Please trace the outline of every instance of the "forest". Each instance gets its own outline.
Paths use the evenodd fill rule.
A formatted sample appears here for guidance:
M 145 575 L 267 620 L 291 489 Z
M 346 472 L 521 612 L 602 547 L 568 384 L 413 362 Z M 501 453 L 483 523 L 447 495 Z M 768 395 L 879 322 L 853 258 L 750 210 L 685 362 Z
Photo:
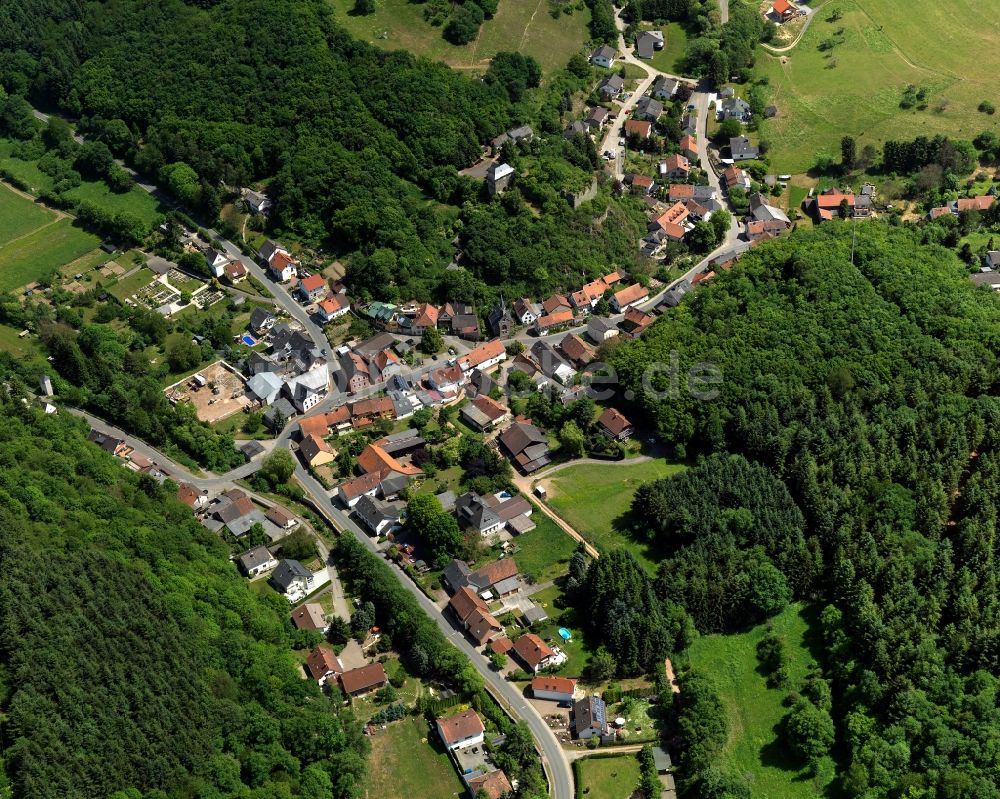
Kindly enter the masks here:
M 807 759 L 831 751 L 839 763 L 839 789 L 845 797 L 1000 797 L 1000 619 L 996 524 L 1000 471 L 997 424 L 1000 413 L 1000 297 L 968 282 L 966 266 L 922 229 L 879 223 L 830 223 L 758 247 L 655 323 L 640 340 L 623 343 L 609 355 L 624 387 L 636 392 L 635 412 L 696 466 L 679 476 L 643 487 L 633 507 L 636 535 L 648 539 L 664 560 L 655 577 L 622 566 L 609 573 L 595 562 L 582 580 L 600 593 L 589 625 L 609 645 L 622 629 L 620 600 L 602 603 L 601 597 L 633 597 L 648 613 L 674 619 L 658 651 L 643 653 L 650 636 L 635 636 L 639 659 L 618 664 L 620 674 L 652 669 L 663 652 L 682 650 L 693 631 L 727 630 L 768 617 L 794 598 L 818 603 L 824 652 L 812 695 L 794 703 L 787 721 L 789 735 L 810 731 L 793 749 Z M 691 797 L 748 796 L 738 777 L 710 770 L 711 753 L 721 739 L 715 703 L 698 690 L 705 711 L 696 718 L 686 701 L 680 722 L 687 735 L 685 787 Z M 684 368 L 711 361 L 724 375 L 717 400 L 698 399 L 686 390 L 671 392 L 667 375 L 646 373 L 651 365 L 668 363 L 675 352 Z
M 228 560 L 228 548 L 195 521 L 188 508 L 175 499 L 176 486 L 123 470 L 114 458 L 86 441 L 86 424 L 67 414 L 49 416 L 21 399 L 26 395 L 18 378 L 3 364 L 4 391 L 0 398 L 0 560 L 0 794 L 27 799 L 90 796 L 118 799 L 165 799 L 177 796 L 260 798 L 352 799 L 364 796 L 367 742 L 351 712 L 302 678 L 290 652 L 294 634 L 283 598 L 268 599 L 251 592 Z
M 265 182 L 276 205 L 268 234 L 322 249 L 345 260 L 353 289 L 360 298 L 454 300 L 490 304 L 496 297 L 498 280 L 508 285 L 508 294 L 533 286 L 540 294 L 563 285 L 568 254 L 577 253 L 586 273 L 599 274 L 609 262 L 627 265 L 637 259 L 633 240 L 626 249 L 620 225 L 594 226 L 590 221 L 612 202 L 628 233 L 645 222 L 636 203 L 612 201 L 604 191 L 596 208 L 570 209 L 560 192 L 593 171 L 597 153 L 577 153 L 560 138 L 550 146 L 535 145 L 530 153 L 532 178 L 502 203 L 485 198 L 482 183 L 456 173 L 475 161 L 488 141 L 513 125 L 527 123 L 548 133 L 561 133 L 570 95 L 591 80 L 588 66 L 556 73 L 547 88 L 540 89 L 538 64 L 517 54 L 499 53 L 482 81 L 404 52 L 386 52 L 353 39 L 339 27 L 329 4 L 321 0 L 228 0 L 202 2 L 125 0 L 82 4 L 69 0 L 27 0 L 0 7 L 0 33 L 6 45 L 0 56 L 0 85 L 8 95 L 77 119 L 80 131 L 157 182 L 209 223 L 239 187 Z M 456 253 L 452 241 L 461 232 L 468 273 L 457 285 L 444 270 Z M 517 230 L 507 264 L 482 255 Z M 529 205 L 547 212 L 537 219 Z M 533 245 L 547 240 L 548 251 Z

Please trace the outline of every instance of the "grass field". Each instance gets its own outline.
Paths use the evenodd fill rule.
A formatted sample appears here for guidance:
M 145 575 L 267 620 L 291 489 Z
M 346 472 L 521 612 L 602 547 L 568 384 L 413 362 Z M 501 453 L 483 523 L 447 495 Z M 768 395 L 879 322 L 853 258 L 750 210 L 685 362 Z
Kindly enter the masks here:
M 713 681 L 727 710 L 730 737 L 718 764 L 746 778 L 755 797 L 781 797 L 785 799 L 810 799 L 822 795 L 833 771 L 832 761 L 826 759 L 820 769 L 821 778 L 813 780 L 797 762 L 791 760 L 777 730 L 788 709 L 782 703 L 789 690 L 769 689 L 758 667 L 756 646 L 766 633 L 766 625 L 761 625 L 741 634 L 703 636 L 694 642 L 689 651 L 690 664 Z M 818 635 L 814 608 L 794 604 L 772 620 L 776 632 L 784 638 L 790 674 L 790 686 L 797 687 L 808 670 L 812 657 L 813 635 Z
M 21 196 L 6 186 L 0 185 L 0 246 L 5 245 L 13 240 L 30 233 L 36 229 L 55 220 L 55 215 L 45 208 Z
M 819 12 L 800 43 L 785 55 L 786 64 L 777 56 L 760 54 L 757 73 L 770 79 L 772 101 L 779 109 L 779 116 L 767 123 L 766 138 L 772 143 L 771 160 L 774 172 L 800 172 L 809 169 L 823 153 L 839 159 L 839 140 L 845 135 L 855 135 L 860 149 L 869 143 L 878 146 L 885 140 L 941 133 L 968 140 L 983 130 L 1000 128 L 1000 116 L 988 116 L 976 110 L 983 99 L 995 99 L 1000 91 L 1000 76 L 983 54 L 994 52 L 1000 39 L 1000 16 L 985 14 L 977 0 L 960 0 L 946 5 L 920 0 L 830 0 Z M 911 84 L 927 91 L 926 110 L 899 108 L 904 90 Z M 819 44 L 829 39 L 839 42 L 827 52 L 819 51 Z M 826 21 L 835 7 L 843 17 L 833 22 Z
M 100 242 L 99 238 L 74 226 L 72 220 L 63 218 L 49 225 L 44 222 L 33 231 L 14 240 L 0 243 L 0 291 L 8 291 L 27 284 L 94 250 Z M 29 201 L 18 198 L 26 209 L 34 205 Z
M 422 718 L 408 717 L 389 726 L 372 737 L 372 750 L 369 759 L 369 795 L 375 797 L 407 797 L 433 799 L 449 799 L 455 795 L 465 796 L 466 791 L 450 761 L 433 736 L 428 740 L 428 725 Z
M 574 764 L 578 783 L 578 795 L 583 795 L 590 799 L 629 799 L 639 782 L 640 774 L 638 759 L 635 755 L 623 755 L 616 757 L 595 757 L 585 758 Z
M 520 549 L 514 556 L 522 573 L 532 575 L 537 582 L 543 582 L 564 573 L 576 545 L 575 541 L 540 511 L 536 509 L 530 517 L 536 525 L 535 529 L 516 537 L 512 542 Z
M 662 28 L 666 41 L 664 49 L 655 53 L 654 57 L 648 63 L 655 68 L 669 74 L 682 75 L 682 65 L 686 51 L 687 33 L 679 23 L 671 22 Z
M 630 550 L 651 568 L 655 564 L 645 544 L 633 540 L 627 533 L 631 500 L 638 486 L 648 481 L 675 474 L 684 469 L 682 465 L 668 463 L 660 458 L 633 465 L 603 464 L 586 464 L 567 467 L 546 480 L 550 506 L 600 551 L 622 546 Z
M 588 37 L 589 8 L 574 11 L 553 20 L 546 0 L 500 0 L 496 17 L 483 23 L 479 37 L 468 45 L 454 46 L 442 39 L 442 28 L 433 26 L 422 17 L 426 5 L 405 0 L 378 0 L 376 13 L 366 16 L 351 15 L 355 0 L 330 0 L 336 11 L 338 20 L 351 34 L 376 46 L 388 49 L 404 49 L 436 61 L 443 61 L 456 68 L 479 72 L 485 71 L 493 55 L 501 50 L 516 51 L 536 58 L 546 74 L 565 66 L 571 56 L 579 50 Z

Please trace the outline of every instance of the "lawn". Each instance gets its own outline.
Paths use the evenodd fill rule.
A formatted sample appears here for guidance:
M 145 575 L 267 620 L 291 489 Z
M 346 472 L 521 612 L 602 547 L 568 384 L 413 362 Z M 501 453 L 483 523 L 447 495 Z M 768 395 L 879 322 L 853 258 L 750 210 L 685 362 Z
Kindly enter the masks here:
M 0 184 L 0 246 L 5 245 L 11 241 L 27 234 L 44 225 L 51 223 L 56 218 L 52 212 L 16 193 L 7 186 Z
M 682 69 L 687 43 L 687 34 L 683 27 L 677 22 L 672 22 L 662 28 L 666 42 L 663 49 L 655 53 L 649 64 L 656 69 L 669 74 L 683 75 Z
M 154 279 L 153 273 L 149 270 L 144 268 L 139 268 L 134 273 L 122 277 L 109 289 L 109 293 L 116 297 L 119 301 L 123 301 L 134 294 Z M 122 264 L 119 262 L 126 270 L 131 267 L 127 264 Z
M 38 354 L 34 347 L 34 343 L 38 339 L 33 335 L 22 338 L 19 335 L 21 331 L 6 325 L 0 324 L 0 352 L 8 353 L 15 357 L 22 360 L 29 355 Z
M 574 608 L 558 608 L 554 602 L 561 594 L 561 589 L 555 585 L 534 594 L 531 598 L 536 604 L 544 608 L 549 617 L 548 621 L 535 625 L 538 634 L 544 639 L 552 638 L 567 655 L 567 661 L 561 672 L 568 676 L 579 677 L 585 670 L 592 650 L 585 642 L 582 629 L 582 621 Z M 558 630 L 561 626 L 571 631 L 571 640 L 567 642 L 558 637 Z
M 574 763 L 574 771 L 577 779 L 578 795 L 584 795 L 589 799 L 629 799 L 639 782 L 640 774 L 638 758 L 635 754 L 610 757 L 593 757 L 585 758 Z
M 718 764 L 746 777 L 754 796 L 779 796 L 785 799 L 810 799 L 824 794 L 833 772 L 832 760 L 823 760 L 819 780 L 811 778 L 800 764 L 792 760 L 777 730 L 787 711 L 783 701 L 791 689 L 799 684 L 807 672 L 812 658 L 810 650 L 819 631 L 815 608 L 794 604 L 772 620 L 776 632 L 784 638 L 790 675 L 790 689 L 769 689 L 758 667 L 756 646 L 766 633 L 766 625 L 760 625 L 740 634 L 702 636 L 693 643 L 688 653 L 691 665 L 713 681 L 727 710 L 729 729 L 729 739 Z
M 0 291 L 8 291 L 27 284 L 53 272 L 64 265 L 94 250 L 100 242 L 99 238 L 75 226 L 70 218 L 63 218 L 50 225 L 40 228 L 20 238 L 13 244 L 0 245 Z
M 369 760 L 369 795 L 376 797 L 408 797 L 434 799 L 447 799 L 455 795 L 465 795 L 465 788 L 451 762 L 438 743 L 436 737 L 429 734 L 428 723 L 421 717 L 408 717 L 400 721 L 389 724 L 385 730 L 378 731 L 371 739 L 372 748 Z
M 839 160 L 839 141 L 845 134 L 857 137 L 859 149 L 869 143 L 879 147 L 886 139 L 908 139 L 920 135 L 946 134 L 968 140 L 983 130 L 1000 127 L 1000 117 L 977 112 L 977 106 L 983 99 L 994 99 L 1000 89 L 1000 78 L 982 53 L 994 52 L 1000 39 L 1000 16 L 985 14 L 976 0 L 960 0 L 948 5 L 902 0 L 836 0 L 823 7 L 798 46 L 781 57 L 763 54 L 758 59 L 758 75 L 768 78 L 779 116 L 766 124 L 766 137 L 771 143 L 771 164 L 776 172 L 801 172 L 810 168 L 821 154 Z M 927 109 L 902 109 L 898 106 L 908 84 L 927 90 Z M 844 15 L 839 20 L 827 22 L 834 7 Z M 828 39 L 837 44 L 823 52 L 818 46 Z
M 546 0 L 500 0 L 496 16 L 484 23 L 476 40 L 465 46 L 454 46 L 442 39 L 442 28 L 433 26 L 423 18 L 424 10 L 429 5 L 408 0 L 380 0 L 374 14 L 363 16 L 350 14 L 355 0 L 329 0 L 335 9 L 338 22 L 357 38 L 386 49 L 404 49 L 436 61 L 443 61 L 453 67 L 480 73 L 485 72 L 493 55 L 502 50 L 519 52 L 536 58 L 546 74 L 565 66 L 572 55 L 580 50 L 588 36 L 589 9 L 573 10 L 573 14 L 553 19 Z
M 575 541 L 540 511 L 535 509 L 531 516 L 536 525 L 535 529 L 514 538 L 512 542 L 518 549 L 514 556 L 523 574 L 530 575 L 538 582 L 544 582 L 565 573 L 568 564 L 576 545 Z
M 668 463 L 660 458 L 632 465 L 606 464 L 586 464 L 571 466 L 554 473 L 551 478 L 545 480 L 549 505 L 564 519 L 600 551 L 620 546 L 630 550 L 650 567 L 656 565 L 645 544 L 634 540 L 628 533 L 630 503 L 635 491 L 642 483 L 675 474 L 684 469 L 682 465 Z

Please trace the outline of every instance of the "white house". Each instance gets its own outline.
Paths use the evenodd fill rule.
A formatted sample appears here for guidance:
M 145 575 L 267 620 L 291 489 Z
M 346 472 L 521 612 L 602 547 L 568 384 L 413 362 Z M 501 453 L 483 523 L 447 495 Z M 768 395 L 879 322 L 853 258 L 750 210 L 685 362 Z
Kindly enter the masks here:
M 538 319 L 538 313 L 532 302 L 526 298 L 520 298 L 513 304 L 513 311 L 514 315 L 522 325 L 531 325 Z
M 616 58 L 616 50 L 609 45 L 605 44 L 596 49 L 592 54 L 590 60 L 593 65 L 608 68 L 613 68 Z
M 437 720 L 437 727 L 439 736 L 449 751 L 460 749 L 482 744 L 484 740 L 485 728 L 480 718 L 474 709 L 470 709 L 455 715 Z
M 533 678 L 531 685 L 533 698 L 561 702 L 569 702 L 573 700 L 577 683 L 577 679 L 550 675 L 544 675 Z
M 317 309 L 318 316 L 324 323 L 328 323 L 348 313 L 351 307 L 350 301 L 344 294 L 334 294 L 329 297 L 318 304 Z
M 226 254 L 213 248 L 209 248 L 206 252 L 206 261 L 209 269 L 213 276 L 219 278 L 223 277 L 225 273 L 225 269 L 230 260 Z
M 247 577 L 252 578 L 271 570 L 277 566 L 278 562 L 271 553 L 265 546 L 261 545 L 253 548 L 239 556 L 238 561 L 239 568 Z

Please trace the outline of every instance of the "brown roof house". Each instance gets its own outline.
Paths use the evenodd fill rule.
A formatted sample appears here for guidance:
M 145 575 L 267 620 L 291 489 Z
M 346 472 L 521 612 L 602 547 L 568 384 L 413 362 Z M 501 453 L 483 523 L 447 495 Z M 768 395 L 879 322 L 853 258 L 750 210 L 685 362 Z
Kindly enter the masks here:
M 289 617 L 297 630 L 324 630 L 327 626 L 327 624 L 322 607 L 316 603 L 306 603 L 294 609 Z
M 383 666 L 379 663 L 374 663 L 340 674 L 340 683 L 345 693 L 349 696 L 355 697 L 363 695 L 372 690 L 383 687 L 388 681 Z
M 615 440 L 624 441 L 631 437 L 634 431 L 632 424 L 621 412 L 614 408 L 607 408 L 598 418 L 597 423 L 599 431 L 604 435 Z
M 474 709 L 469 709 L 452 716 L 437 720 L 437 728 L 439 736 L 448 750 L 452 751 L 484 743 L 485 728 L 482 721 Z
M 468 781 L 469 789 L 473 796 L 479 797 L 481 792 L 491 799 L 500 799 L 513 793 L 513 789 L 504 771 L 500 770 L 495 770 L 488 773 L 475 776 Z
M 343 667 L 333 651 L 323 646 L 317 646 L 310 654 L 307 659 L 306 668 L 310 676 L 322 686 L 331 678 L 343 673 Z
M 540 637 L 533 633 L 526 633 L 515 642 L 512 653 L 525 668 L 530 673 L 536 674 L 555 660 L 556 654 Z
M 500 444 L 509 457 L 520 470 L 527 474 L 534 472 L 550 463 L 548 440 L 544 433 L 534 425 L 524 422 L 518 422 L 509 427 L 499 437 Z

